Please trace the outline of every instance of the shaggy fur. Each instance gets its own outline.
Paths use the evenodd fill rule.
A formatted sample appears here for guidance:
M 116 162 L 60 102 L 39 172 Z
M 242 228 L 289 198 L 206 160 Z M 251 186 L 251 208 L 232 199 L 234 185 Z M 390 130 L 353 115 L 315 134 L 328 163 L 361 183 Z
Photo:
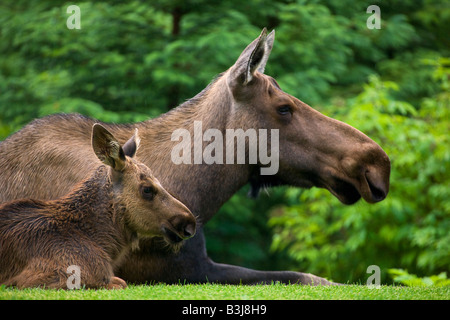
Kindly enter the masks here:
M 67 195 L 57 200 L 47 201 L 24 199 L 5 203 L 0 206 L 0 284 L 22 288 L 27 287 L 66 288 L 69 275 L 67 268 L 74 265 L 80 268 L 80 284 L 87 288 L 126 288 L 126 281 L 114 276 L 114 271 L 124 258 L 133 244 L 141 237 L 169 237 L 178 246 L 180 241 L 193 235 L 195 228 L 195 219 L 187 208 L 164 190 L 148 168 L 127 155 L 133 156 L 139 143 L 135 135 L 122 149 L 104 129 L 94 129 L 93 143 L 95 152 L 108 166 L 102 165 L 97 168 L 90 177 L 79 184 Z M 146 192 L 140 193 L 143 186 L 152 190 L 151 200 Z

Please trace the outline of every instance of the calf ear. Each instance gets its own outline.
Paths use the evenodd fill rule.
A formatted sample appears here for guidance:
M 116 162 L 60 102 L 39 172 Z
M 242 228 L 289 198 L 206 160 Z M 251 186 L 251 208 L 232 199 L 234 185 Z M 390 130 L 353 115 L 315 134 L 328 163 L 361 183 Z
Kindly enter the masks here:
M 251 82 L 256 71 L 263 73 L 274 43 L 275 33 L 274 29 L 270 34 L 266 34 L 268 29 L 264 28 L 259 37 L 249 44 L 245 50 L 241 54 L 236 62 L 231 69 L 229 81 L 231 85 L 235 84 L 246 85 Z
M 134 135 L 122 146 L 125 155 L 130 157 L 134 157 L 138 148 L 139 148 L 140 142 L 140 138 L 138 134 L 138 130 L 136 127 Z
M 117 171 L 122 171 L 125 166 L 125 154 L 122 148 L 116 138 L 106 129 L 100 124 L 96 123 L 93 127 L 92 132 L 92 145 L 93 149 L 99 160 L 105 164 L 110 166 Z

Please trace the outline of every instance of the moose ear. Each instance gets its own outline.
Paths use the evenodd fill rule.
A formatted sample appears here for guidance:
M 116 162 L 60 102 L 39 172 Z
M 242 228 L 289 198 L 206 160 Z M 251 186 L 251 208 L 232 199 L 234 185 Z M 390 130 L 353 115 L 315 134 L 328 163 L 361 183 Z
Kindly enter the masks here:
M 114 170 L 118 171 L 122 171 L 125 166 L 125 155 L 124 151 L 115 137 L 106 129 L 100 124 L 96 123 L 93 127 L 92 132 L 92 146 L 95 153 L 100 161 L 107 165 L 111 166 Z
M 134 157 L 138 148 L 139 148 L 140 142 L 140 138 L 138 134 L 138 130 L 136 127 L 134 135 L 122 146 L 125 155 L 130 157 Z
M 264 28 L 259 37 L 249 44 L 245 50 L 241 54 L 236 62 L 231 69 L 230 78 L 231 84 L 236 83 L 243 85 L 247 85 L 253 78 L 256 71 L 263 73 L 274 43 L 275 33 L 274 29 L 269 35 L 266 28 Z

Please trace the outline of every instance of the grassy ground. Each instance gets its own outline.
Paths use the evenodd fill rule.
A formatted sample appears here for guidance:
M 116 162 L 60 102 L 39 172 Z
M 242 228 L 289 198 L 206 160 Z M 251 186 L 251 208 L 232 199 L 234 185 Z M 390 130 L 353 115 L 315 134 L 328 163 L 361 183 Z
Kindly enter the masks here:
M 10 288 L 0 287 L 0 300 L 120 300 L 124 299 L 129 300 L 318 300 L 440 300 L 450 300 L 450 286 L 442 287 L 416 287 L 382 286 L 378 289 L 360 285 L 332 287 L 321 286 L 317 287 L 275 284 L 271 285 L 240 286 L 211 284 L 195 285 L 172 285 L 158 284 L 150 286 L 130 286 L 126 289 L 120 290 L 57 290 L 27 289 L 21 290 Z

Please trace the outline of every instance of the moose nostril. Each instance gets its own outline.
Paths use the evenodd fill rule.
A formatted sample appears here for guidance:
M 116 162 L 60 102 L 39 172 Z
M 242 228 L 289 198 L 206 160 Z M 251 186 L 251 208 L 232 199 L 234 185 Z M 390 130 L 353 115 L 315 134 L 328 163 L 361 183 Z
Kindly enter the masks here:
M 196 227 L 195 220 L 186 218 L 185 216 L 179 216 L 177 217 L 171 221 L 173 228 L 178 234 L 181 238 L 186 239 L 191 237 L 195 234 L 196 230 Z
M 184 232 L 185 235 L 187 239 L 188 238 L 192 237 L 195 233 L 195 225 L 193 224 L 189 224 L 185 227 Z
M 373 201 L 377 202 L 385 199 L 387 195 L 387 191 L 386 193 L 383 188 L 377 187 L 369 178 L 367 172 L 366 174 L 366 180 L 370 190 L 372 197 Z

